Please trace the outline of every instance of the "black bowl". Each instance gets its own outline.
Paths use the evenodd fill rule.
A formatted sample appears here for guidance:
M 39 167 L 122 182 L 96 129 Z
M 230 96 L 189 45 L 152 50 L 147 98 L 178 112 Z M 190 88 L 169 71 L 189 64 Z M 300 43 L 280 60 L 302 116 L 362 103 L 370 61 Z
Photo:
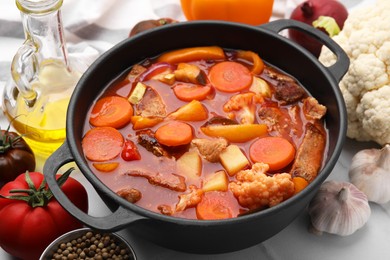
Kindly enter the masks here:
M 257 27 L 234 23 L 215 21 L 184 22 L 165 26 L 145 32 L 123 41 L 108 51 L 92 64 L 80 80 L 71 98 L 66 121 L 67 137 L 63 145 L 47 160 L 44 169 L 48 184 L 55 197 L 66 210 L 88 226 L 96 229 L 113 231 L 125 228 L 159 245 L 177 250 L 195 253 L 220 253 L 238 250 L 255 245 L 271 237 L 291 223 L 306 206 L 332 170 L 338 159 L 345 139 L 346 127 L 346 113 L 344 101 L 338 87 L 338 82 L 348 69 L 349 59 L 340 47 L 323 33 L 307 25 L 290 20 L 280 20 Z M 149 211 L 130 203 L 119 197 L 97 178 L 88 166 L 81 147 L 83 128 L 88 110 L 103 89 L 115 78 L 134 64 L 146 58 L 158 55 L 166 51 L 180 48 L 207 45 L 215 45 L 225 48 L 251 50 L 258 53 L 262 59 L 298 79 L 314 97 L 327 107 L 326 126 L 329 132 L 328 147 L 325 164 L 318 176 L 307 188 L 295 196 L 274 207 L 255 213 L 232 219 L 213 221 L 190 220 L 166 216 Z M 72 161 L 76 162 L 77 166 L 113 211 L 111 215 L 104 217 L 93 217 L 85 214 L 72 204 L 61 191 L 55 181 L 54 175 L 61 166 Z M 324 43 L 337 57 L 336 63 L 330 67 L 324 67 L 317 59 L 304 49 L 277 33 L 288 28 L 293 28 L 305 32 Z

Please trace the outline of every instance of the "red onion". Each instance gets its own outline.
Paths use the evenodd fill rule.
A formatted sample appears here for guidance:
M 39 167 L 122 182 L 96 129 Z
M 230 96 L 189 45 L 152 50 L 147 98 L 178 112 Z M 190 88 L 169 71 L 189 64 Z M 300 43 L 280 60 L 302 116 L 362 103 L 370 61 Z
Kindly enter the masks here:
M 146 81 L 150 79 L 154 76 L 168 70 L 173 71 L 175 70 L 175 67 L 172 65 L 168 63 L 164 62 L 160 62 L 154 64 L 145 71 L 139 75 L 137 80 L 140 82 Z
M 291 14 L 290 19 L 300 21 L 310 25 L 326 33 L 332 37 L 334 33 L 336 33 L 344 27 L 344 23 L 348 16 L 348 12 L 345 6 L 337 0 L 307 0 L 296 7 Z M 322 43 L 304 33 L 291 29 L 289 31 L 289 38 L 301 45 L 311 52 L 314 56 L 318 57 L 321 51 Z M 321 17 L 321 20 L 315 25 L 312 24 Z M 338 26 L 340 28 L 333 28 Z

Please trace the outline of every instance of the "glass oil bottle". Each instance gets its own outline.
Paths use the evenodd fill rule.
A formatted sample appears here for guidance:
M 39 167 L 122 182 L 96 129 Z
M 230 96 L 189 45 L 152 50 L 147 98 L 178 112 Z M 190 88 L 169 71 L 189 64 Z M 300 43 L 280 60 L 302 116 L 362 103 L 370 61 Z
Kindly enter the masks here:
M 25 35 L 25 41 L 14 56 L 11 66 L 11 81 L 6 85 L 3 96 L 3 109 L 13 128 L 23 137 L 33 150 L 36 156 L 45 159 L 63 143 L 66 135 L 65 127 L 66 121 L 66 113 L 71 94 L 82 73 L 76 70 L 69 61 L 65 42 L 60 10 L 63 0 L 16 0 L 16 4 L 21 14 Z

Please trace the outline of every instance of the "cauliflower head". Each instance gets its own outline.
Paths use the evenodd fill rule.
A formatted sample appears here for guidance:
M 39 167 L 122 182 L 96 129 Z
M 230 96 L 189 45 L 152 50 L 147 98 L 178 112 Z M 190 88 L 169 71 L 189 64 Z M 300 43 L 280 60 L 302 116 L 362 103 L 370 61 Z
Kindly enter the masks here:
M 265 208 L 274 206 L 289 198 L 294 195 L 295 187 L 291 175 L 287 173 L 279 173 L 272 176 L 265 175 L 269 168 L 268 164 L 260 163 L 255 163 L 251 169 L 238 172 L 236 176 L 237 181 L 229 183 L 229 188 L 238 200 L 241 206 L 247 207 L 251 210 Z
M 344 50 L 350 58 L 350 66 L 348 71 L 341 81 L 339 85 L 345 101 L 348 115 L 348 125 L 347 136 L 360 141 L 374 141 L 381 145 L 390 143 L 390 29 L 390 0 L 377 0 L 376 4 L 371 6 L 351 11 L 345 23 L 342 31 L 333 38 Z M 326 66 L 333 64 L 336 60 L 335 56 L 328 48 L 324 47 L 320 55 L 319 60 Z

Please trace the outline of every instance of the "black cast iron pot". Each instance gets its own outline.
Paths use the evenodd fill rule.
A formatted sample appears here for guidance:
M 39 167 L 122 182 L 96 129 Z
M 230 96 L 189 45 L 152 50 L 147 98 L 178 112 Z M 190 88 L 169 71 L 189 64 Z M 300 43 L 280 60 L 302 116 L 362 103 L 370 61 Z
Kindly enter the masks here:
M 337 161 L 344 142 L 347 122 L 344 102 L 337 84 L 349 67 L 349 59 L 341 48 L 323 33 L 307 25 L 289 20 L 279 20 L 258 27 L 226 22 L 212 21 L 184 22 L 165 26 L 137 35 L 118 44 L 94 62 L 80 80 L 72 96 L 68 110 L 66 126 L 67 134 L 66 141 L 47 161 L 43 170 L 50 188 L 61 205 L 74 216 L 86 225 L 96 229 L 113 231 L 127 228 L 135 234 L 164 247 L 194 253 L 218 253 L 234 251 L 255 245 L 271 237 L 290 224 L 309 202 L 323 181 L 327 178 Z M 256 52 L 267 62 L 294 76 L 306 87 L 309 92 L 328 108 L 326 116 L 326 126 L 329 131 L 326 162 L 318 177 L 301 193 L 274 207 L 252 214 L 232 219 L 213 221 L 187 220 L 154 213 L 132 204 L 119 197 L 99 180 L 89 168 L 83 154 L 81 143 L 84 125 L 89 108 L 109 82 L 136 63 L 146 58 L 158 55 L 166 51 L 180 48 L 207 45 L 215 45 L 226 48 L 249 50 Z M 55 181 L 55 174 L 60 167 L 69 162 L 74 162 L 114 213 L 104 217 L 95 217 L 85 214 L 73 205 L 62 192 Z M 337 57 L 337 63 L 327 68 L 320 64 L 309 52 L 277 33 L 288 28 L 293 28 L 305 32 L 324 43 Z

